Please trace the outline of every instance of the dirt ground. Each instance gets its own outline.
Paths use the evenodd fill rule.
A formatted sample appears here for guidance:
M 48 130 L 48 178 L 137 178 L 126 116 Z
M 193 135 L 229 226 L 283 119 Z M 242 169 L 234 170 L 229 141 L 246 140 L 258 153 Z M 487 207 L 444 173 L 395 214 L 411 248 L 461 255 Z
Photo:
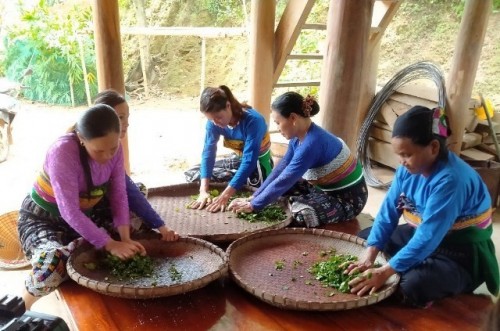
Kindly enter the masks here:
M 197 99 L 177 99 L 173 100 L 130 101 L 131 114 L 129 132 L 128 136 L 131 168 L 131 177 L 136 181 L 140 181 L 150 188 L 184 182 L 183 170 L 198 162 L 202 149 L 205 119 L 197 109 Z M 73 108 L 23 103 L 13 123 L 13 141 L 7 161 L 0 163 L 0 213 L 18 209 L 24 197 L 30 189 L 38 170 L 41 166 L 48 146 L 72 124 L 86 107 Z

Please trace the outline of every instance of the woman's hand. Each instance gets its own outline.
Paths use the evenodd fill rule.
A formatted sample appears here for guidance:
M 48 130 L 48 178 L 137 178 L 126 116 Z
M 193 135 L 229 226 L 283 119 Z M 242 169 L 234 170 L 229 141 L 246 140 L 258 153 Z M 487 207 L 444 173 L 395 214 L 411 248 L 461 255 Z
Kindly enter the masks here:
M 228 209 L 229 210 L 233 211 L 235 213 L 241 213 L 239 212 L 248 213 L 253 212 L 253 208 L 250 202 L 250 201 L 252 197 L 248 198 L 239 198 L 234 200 L 229 204 Z
M 178 240 L 179 236 L 175 231 L 163 225 L 164 226 L 159 227 L 158 229 L 160 233 L 162 236 L 162 240 L 167 241 L 174 241 Z
M 230 186 L 227 186 L 224 190 L 218 197 L 214 198 L 212 202 L 206 206 L 206 210 L 210 212 L 216 212 L 220 211 L 224 212 L 228 203 L 229 199 L 236 193 L 236 190 Z
M 201 191 L 200 192 L 198 198 L 194 201 L 191 202 L 187 207 L 191 209 L 196 209 L 200 210 L 212 202 L 212 198 L 209 192 Z
M 114 255 L 123 260 L 130 258 L 137 254 L 144 255 L 146 254 L 146 250 L 139 242 L 131 240 L 119 241 L 114 240 L 110 239 L 104 247 L 108 252 Z
M 365 294 L 369 294 L 370 295 L 376 293 L 377 290 L 383 286 L 389 277 L 396 273 L 388 264 L 387 264 L 382 267 L 376 268 L 371 268 L 366 270 L 360 275 L 348 283 L 351 288 L 351 293 L 361 296 Z
M 373 267 L 374 262 L 379 251 L 376 247 L 372 246 L 369 246 L 365 251 L 363 257 L 357 261 L 353 263 L 350 264 L 347 268 L 345 272 L 351 275 L 357 272 L 363 272 L 368 269 Z

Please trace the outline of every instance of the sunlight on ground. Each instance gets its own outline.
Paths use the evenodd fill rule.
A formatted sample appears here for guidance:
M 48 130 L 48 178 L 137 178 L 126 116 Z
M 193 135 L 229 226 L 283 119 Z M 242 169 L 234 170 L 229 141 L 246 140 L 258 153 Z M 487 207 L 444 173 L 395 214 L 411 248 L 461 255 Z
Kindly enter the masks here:
M 135 101 L 130 102 L 131 111 L 129 132 L 128 137 L 132 180 L 143 182 L 147 187 L 156 187 L 185 182 L 183 171 L 199 162 L 203 145 L 205 118 L 198 110 L 198 100 L 192 99 L 182 100 L 152 100 L 147 102 Z M 0 213 L 18 209 L 24 197 L 30 189 L 38 170 L 42 165 L 46 150 L 54 140 L 65 132 L 77 119 L 79 115 L 87 107 L 70 108 L 23 103 L 13 123 L 13 142 L 7 161 L 0 163 Z M 220 147 L 219 152 L 227 153 L 226 149 Z

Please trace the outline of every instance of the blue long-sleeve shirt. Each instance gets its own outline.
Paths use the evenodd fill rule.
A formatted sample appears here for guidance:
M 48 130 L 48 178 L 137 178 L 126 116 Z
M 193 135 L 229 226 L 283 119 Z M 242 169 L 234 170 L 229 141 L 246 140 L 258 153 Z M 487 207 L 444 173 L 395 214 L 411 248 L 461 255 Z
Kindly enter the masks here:
M 163 220 L 153 208 L 147 199 L 128 175 L 125 175 L 126 187 L 129 208 L 133 212 L 143 220 L 145 224 L 152 228 L 158 228 L 165 224 Z
M 264 137 L 267 132 L 267 125 L 263 116 L 254 109 L 246 109 L 240 121 L 233 129 L 228 127 L 222 128 L 217 126 L 211 121 L 207 121 L 204 148 L 202 153 L 201 166 L 201 178 L 211 178 L 212 173 L 216 157 L 217 145 L 218 139 L 222 136 L 227 140 L 238 140 L 243 142 L 241 163 L 236 173 L 229 183 L 230 186 L 237 190 L 241 188 L 246 183 L 247 179 L 252 173 L 256 169 L 261 146 Z
M 488 190 L 478 173 L 452 152 L 448 152 L 448 162 L 438 161 L 431 175 L 427 177 L 410 174 L 404 166 L 398 167 L 392 184 L 382 204 L 367 241 L 368 246 L 376 246 L 379 250 L 383 249 L 398 224 L 402 211 L 397 208 L 399 198 L 403 194 L 420 215 L 420 221 L 413 236 L 407 244 L 389 260 L 389 264 L 396 272 L 403 272 L 426 259 L 439 245 L 455 223 L 464 217 L 478 215 L 487 211 L 491 205 L 491 201 Z
M 277 166 L 273 170 L 270 175 L 253 195 L 254 197 L 251 202 L 252 208 L 256 210 L 261 209 L 274 201 L 292 187 L 310 168 L 318 168 L 328 164 L 332 166 L 333 171 L 336 166 L 335 161 L 341 152 L 349 154 L 351 153 L 339 138 L 315 124 L 316 123 L 312 123 L 302 143 L 297 137 L 290 140 L 287 151 Z

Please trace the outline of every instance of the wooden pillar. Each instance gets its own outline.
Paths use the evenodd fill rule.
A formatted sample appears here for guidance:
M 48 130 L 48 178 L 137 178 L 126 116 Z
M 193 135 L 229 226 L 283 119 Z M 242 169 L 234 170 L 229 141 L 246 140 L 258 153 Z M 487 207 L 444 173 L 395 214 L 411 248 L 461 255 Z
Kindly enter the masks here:
M 324 58 L 321 76 L 319 103 L 322 111 L 318 115 L 322 127 L 343 139 L 354 152 L 358 132 L 359 114 L 365 81 L 368 70 L 365 64 L 368 51 L 368 41 L 370 30 L 373 6 L 373 0 L 354 1 L 350 0 L 331 0 L 327 23 L 327 35 L 325 43 Z
M 450 71 L 448 75 L 446 84 L 447 90 L 446 111 L 450 118 L 450 122 L 452 135 L 448 140 L 451 150 L 459 156 L 465 127 L 465 116 L 471 96 L 484 39 L 487 28 L 488 21 L 492 8 L 492 0 L 466 0 L 465 7 L 455 48 Z
M 120 30 L 118 0 L 93 0 L 93 6 L 94 33 L 95 41 L 96 62 L 98 85 L 98 89 L 101 91 L 105 89 L 112 88 L 125 96 L 125 90 L 122 59 L 121 40 Z M 125 165 L 127 173 L 130 174 L 130 168 L 128 144 L 128 137 L 126 136 L 121 140 L 125 155 Z
M 275 1 L 263 0 L 252 0 L 251 6 L 250 49 L 249 72 L 249 104 L 259 111 L 265 118 L 269 123 L 270 115 L 270 106 L 273 87 L 274 57 L 274 34 L 275 12 Z

